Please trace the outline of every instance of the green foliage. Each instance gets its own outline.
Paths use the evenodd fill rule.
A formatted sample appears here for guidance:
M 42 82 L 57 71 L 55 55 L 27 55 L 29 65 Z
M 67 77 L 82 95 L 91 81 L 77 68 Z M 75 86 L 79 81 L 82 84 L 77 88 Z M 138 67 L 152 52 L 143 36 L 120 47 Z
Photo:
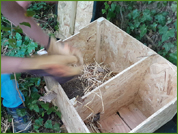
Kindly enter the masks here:
M 19 85 L 19 88 L 23 94 L 25 98 L 25 103 L 27 110 L 30 114 L 32 118 L 33 129 L 37 132 L 39 133 L 41 127 L 51 129 L 55 131 L 59 132 L 60 128 L 60 126 L 57 122 L 50 120 L 46 121 L 46 122 L 43 120 L 44 116 L 49 116 L 49 118 L 52 113 L 58 121 L 59 121 L 61 117 L 61 113 L 57 109 L 57 107 L 53 106 L 48 103 L 46 103 L 39 101 L 39 98 L 45 94 L 41 92 L 42 88 L 44 91 L 44 85 L 45 83 L 43 78 L 42 77 L 38 77 L 24 73 L 19 73 L 15 75 Z M 20 27 L 21 25 L 31 28 L 31 25 L 27 22 L 22 22 L 21 21 L 20 26 L 16 26 L 12 25 L 11 27 L 11 24 L 2 14 L 1 17 L 1 28 L 2 26 L 1 35 L 1 43 L 2 47 L 7 49 L 5 51 L 1 51 L 1 55 L 2 54 L 6 56 L 21 57 L 29 57 L 41 48 L 38 44 L 28 37 L 24 35 L 22 30 Z M 26 13 L 24 14 L 28 17 L 32 17 L 32 16 L 38 19 L 39 19 L 40 26 L 44 29 L 50 29 L 49 26 L 53 28 L 52 30 L 54 31 L 59 29 L 57 20 L 57 16 L 52 14 L 52 11 L 54 6 L 49 5 L 44 2 L 39 2 L 37 3 L 32 3 L 30 7 Z M 18 109 L 17 112 L 19 116 L 23 116 L 27 114 L 25 109 Z M 41 23 L 41 19 L 46 23 L 42 24 Z M 14 75 L 11 75 L 11 79 L 14 79 Z M 9 121 L 11 118 L 8 117 Z
M 19 24 L 22 25 L 30 27 L 32 26 L 27 22 L 23 22 Z
M 55 123 L 53 127 L 54 130 L 59 132 L 60 131 L 60 127 L 58 123 Z
M 44 125 L 45 128 L 52 128 L 50 129 L 54 128 L 52 126 L 52 121 L 51 120 L 47 120 Z
M 172 2 L 171 5 L 171 10 L 166 0 L 165 2 L 161 1 L 157 2 L 153 1 L 138 2 L 134 1 L 129 1 L 127 2 L 114 2 L 110 5 L 105 2 L 104 5 L 105 9 L 102 9 L 102 14 L 107 16 L 106 17 L 106 18 L 117 25 L 129 34 L 145 44 L 151 44 L 151 45 L 155 51 L 161 55 L 166 58 L 174 64 L 177 64 L 177 51 L 175 52 L 177 45 L 177 44 L 173 42 L 175 41 L 176 37 L 177 27 L 177 20 L 176 20 L 172 17 L 168 17 L 171 16 L 171 12 L 176 12 L 177 8 L 177 2 Z M 154 43 L 150 41 L 151 37 L 155 37 L 158 39 Z M 150 8 L 152 4 L 157 6 L 157 7 L 153 9 L 154 8 Z M 111 10 L 115 14 L 113 15 L 110 14 Z M 147 38 L 149 37 L 150 39 Z
M 119 7 L 115 4 L 117 3 L 113 3 L 110 5 L 106 2 L 103 4 L 105 5 L 105 9 L 102 9 L 102 14 L 105 14 L 107 19 L 111 21 L 112 21 L 113 18 L 115 18 L 117 12 L 118 13 L 120 11 Z
M 25 16 L 28 17 L 33 17 L 35 15 L 35 11 L 26 11 Z

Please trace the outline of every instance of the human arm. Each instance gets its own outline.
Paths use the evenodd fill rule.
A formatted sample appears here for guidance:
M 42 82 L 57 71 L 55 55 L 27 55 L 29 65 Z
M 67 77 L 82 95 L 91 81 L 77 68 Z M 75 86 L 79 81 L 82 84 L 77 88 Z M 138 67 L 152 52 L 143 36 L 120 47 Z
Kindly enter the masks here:
M 70 66 L 70 64 L 74 64 L 78 62 L 77 58 L 75 56 L 71 56 L 53 55 L 45 55 L 41 56 L 37 56 L 32 58 L 26 58 L 10 57 L 2 56 L 1 59 L 1 73 L 8 73 L 19 72 L 23 72 L 35 70 L 39 70 L 40 69 L 45 71 L 49 73 L 50 74 L 57 76 L 70 76 L 77 75 L 81 73 L 81 69 L 78 67 L 74 67 Z

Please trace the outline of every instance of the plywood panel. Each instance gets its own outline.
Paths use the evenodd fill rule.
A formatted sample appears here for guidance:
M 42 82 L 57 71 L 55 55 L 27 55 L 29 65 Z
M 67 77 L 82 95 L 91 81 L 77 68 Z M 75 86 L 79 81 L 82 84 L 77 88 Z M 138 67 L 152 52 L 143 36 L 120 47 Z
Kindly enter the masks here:
M 66 42 L 70 45 L 80 50 L 83 56 L 84 62 L 85 63 L 93 63 L 94 61 L 95 56 L 96 52 L 96 41 L 97 27 L 96 29 L 97 25 L 96 26 L 97 22 L 96 21 L 92 23 L 86 27 L 80 30 L 79 33 L 76 34 L 70 37 L 63 41 Z
M 97 114 L 99 111 L 101 114 L 101 118 L 106 118 L 111 115 L 113 114 L 121 107 L 132 102 L 133 102 L 134 98 L 138 91 L 140 83 L 142 82 L 142 77 L 143 77 L 146 70 L 151 64 L 152 60 L 158 56 L 154 55 L 147 58 L 145 58 L 135 64 L 109 80 L 102 85 L 100 86 L 83 97 L 82 96 L 83 100 L 82 104 L 77 104 L 76 109 L 83 120 L 87 119 L 89 116 Z
M 141 112 L 134 104 L 130 104 L 129 106 L 125 106 L 119 109 L 118 111 L 123 120 L 127 123 L 130 128 L 133 129 L 146 119 L 146 118 Z
M 75 33 L 79 32 L 80 29 L 86 26 L 90 23 L 92 17 L 93 7 L 93 3 L 95 2 L 91 1 L 78 1 L 77 4 L 76 18 L 75 23 Z
M 177 98 L 175 98 L 170 102 L 168 103 L 156 112 L 153 114 L 148 118 L 144 121 L 131 131 L 128 133 L 152 133 L 162 126 L 166 123 L 172 119 L 177 112 Z
M 144 57 L 147 56 L 154 54 L 156 53 L 150 49 L 139 41 L 134 38 L 110 22 L 106 20 L 103 21 L 104 29 L 103 27 L 104 31 L 101 34 L 101 42 L 99 48 L 100 46 L 100 54 L 101 56 L 99 60 L 103 62 L 110 67 L 112 71 L 120 72 L 124 70 L 126 68 L 135 63 Z
M 69 37 L 74 34 L 75 22 L 76 11 L 77 1 L 59 1 L 58 4 L 58 19 L 59 25 L 58 38 L 63 39 L 67 38 L 68 37 Z
M 58 82 L 57 82 L 53 79 L 49 77 L 46 77 L 45 80 L 46 84 L 48 89 L 53 91 L 57 93 L 57 98 L 55 99 L 55 103 L 56 105 L 60 110 L 62 114 L 62 120 L 64 123 L 68 131 L 68 132 L 75 133 L 90 133 L 90 132 L 78 114 L 68 98 L 61 86 L 60 86 Z
M 100 122 L 102 128 L 101 129 L 102 133 L 127 133 L 131 130 L 130 129 L 119 116 L 119 115 L 116 114 L 118 113 L 114 114 L 110 116 L 106 119 Z
M 172 100 L 177 96 L 177 67 L 165 59 L 160 56 L 159 58 L 155 59 L 154 58 L 154 62 L 148 69 L 139 88 L 139 91 L 134 101 L 137 106 L 146 116 L 150 116 L 162 107 Z

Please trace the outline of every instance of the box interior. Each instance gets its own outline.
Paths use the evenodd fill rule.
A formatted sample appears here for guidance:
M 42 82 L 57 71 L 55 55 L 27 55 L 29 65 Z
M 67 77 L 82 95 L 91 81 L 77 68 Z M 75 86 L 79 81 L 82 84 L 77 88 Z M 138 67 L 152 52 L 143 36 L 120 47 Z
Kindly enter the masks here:
M 97 128 L 99 132 L 115 132 L 120 133 L 129 132 L 138 125 L 166 104 L 172 100 L 177 97 L 177 68 L 169 62 L 160 56 L 150 49 L 145 46 L 141 43 L 109 22 L 105 20 L 99 20 L 92 23 L 87 27 L 80 30 L 80 34 L 77 34 L 66 40 L 69 44 L 74 46 L 81 50 L 83 54 L 85 63 L 92 63 L 95 59 L 98 63 L 103 62 L 112 70 L 118 74 L 92 91 L 86 95 L 82 97 L 81 101 L 74 104 L 76 110 L 88 128 L 92 132 L 97 132 L 91 126 L 86 123 L 90 122 L 87 120 L 94 118 L 95 115 L 99 113 L 100 119 L 97 123 L 93 122 L 96 130 Z

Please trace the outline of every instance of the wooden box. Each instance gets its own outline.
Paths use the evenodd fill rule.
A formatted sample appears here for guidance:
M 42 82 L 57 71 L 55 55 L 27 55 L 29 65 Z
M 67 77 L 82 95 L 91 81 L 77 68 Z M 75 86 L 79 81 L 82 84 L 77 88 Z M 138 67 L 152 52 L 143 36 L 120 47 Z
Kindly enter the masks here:
M 98 63 L 103 62 L 113 71 L 118 74 L 82 97 L 82 100 L 78 101 L 69 100 L 62 87 L 56 82 L 50 78 L 46 78 L 46 82 L 48 89 L 53 90 L 58 94 L 58 96 L 55 101 L 56 104 L 59 108 L 62 114 L 62 119 L 68 131 L 74 133 L 89 133 L 94 132 L 88 123 L 88 118 L 94 118 L 96 114 L 100 113 L 100 118 L 98 122 L 92 123 L 97 126 L 98 132 L 124 133 L 152 133 L 173 118 L 177 111 L 177 67 L 137 40 L 129 35 L 125 32 L 114 25 L 110 22 L 103 18 L 100 18 L 84 28 L 80 30 L 80 32 L 63 41 L 80 49 L 83 54 L 85 64 L 86 63 L 92 63 L 95 59 Z

